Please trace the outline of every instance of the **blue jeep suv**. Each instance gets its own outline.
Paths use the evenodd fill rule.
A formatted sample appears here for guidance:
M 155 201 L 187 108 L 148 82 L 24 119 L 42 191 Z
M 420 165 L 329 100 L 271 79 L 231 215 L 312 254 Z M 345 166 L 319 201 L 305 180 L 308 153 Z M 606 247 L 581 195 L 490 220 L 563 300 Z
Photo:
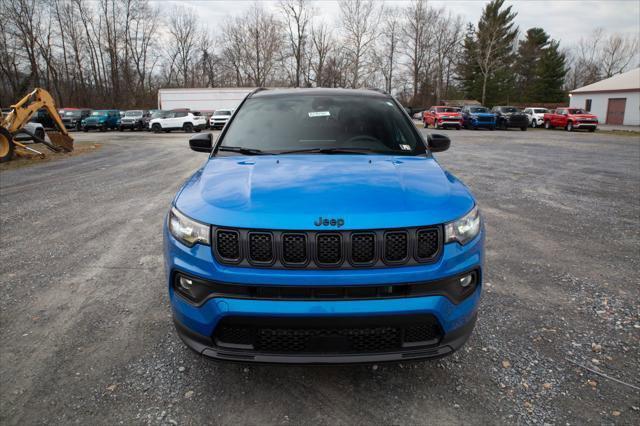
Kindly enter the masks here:
M 482 287 L 484 233 L 478 208 L 468 189 L 453 175 L 442 169 L 431 153 L 446 150 L 451 142 L 445 135 L 430 135 L 426 141 L 394 97 L 372 90 L 322 89 L 257 89 L 244 99 L 215 142 L 211 133 L 197 135 L 190 140 L 192 150 L 210 153 L 207 162 L 186 181 L 173 201 L 164 229 L 164 251 L 169 293 L 177 332 L 186 344 L 201 355 L 217 359 L 250 362 L 316 364 L 396 361 L 446 356 L 462 346 L 474 327 Z

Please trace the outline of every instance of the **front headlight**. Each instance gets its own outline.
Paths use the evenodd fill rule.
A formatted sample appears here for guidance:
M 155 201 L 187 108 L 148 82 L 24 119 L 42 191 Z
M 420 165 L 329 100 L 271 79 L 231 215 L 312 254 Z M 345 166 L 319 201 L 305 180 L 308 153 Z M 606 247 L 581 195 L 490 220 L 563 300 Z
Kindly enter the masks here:
M 473 119 L 477 119 L 478 117 L 478 115 L 476 114 L 472 114 L 469 116 Z
M 210 245 L 210 228 L 208 225 L 201 223 L 189 218 L 180 212 L 173 206 L 170 212 L 168 225 L 170 233 L 177 239 L 188 247 L 191 247 L 197 243 L 206 245 Z
M 477 206 L 475 206 L 471 211 L 461 218 L 452 222 L 445 224 L 445 243 L 456 241 L 461 244 L 465 244 L 477 236 L 480 230 L 481 218 Z

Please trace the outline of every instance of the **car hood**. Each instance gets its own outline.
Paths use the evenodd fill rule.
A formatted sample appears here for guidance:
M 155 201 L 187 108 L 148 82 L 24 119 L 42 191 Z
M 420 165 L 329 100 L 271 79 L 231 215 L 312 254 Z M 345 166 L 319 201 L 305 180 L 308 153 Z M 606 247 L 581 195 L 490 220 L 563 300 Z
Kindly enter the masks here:
M 442 112 L 438 113 L 438 112 L 434 114 L 438 117 L 449 116 L 461 117 L 461 113 L 457 112 L 447 112 L 449 113 Z
M 485 117 L 489 116 L 491 117 L 495 117 L 495 114 L 490 112 L 486 112 L 482 113 L 470 113 L 468 114 L 473 115 Z
M 100 122 L 105 121 L 108 119 L 105 117 L 88 117 L 84 119 L 84 121 L 89 122 Z
M 366 155 L 281 155 L 277 156 L 234 156 L 211 159 L 185 183 L 175 200 L 176 207 L 191 218 L 210 224 L 250 228 L 293 229 L 297 230 L 316 229 L 314 223 L 319 217 L 344 219 L 343 229 L 367 229 L 430 225 L 451 221 L 467 213 L 474 206 L 474 201 L 465 186 L 452 175 L 444 171 L 433 158 Z M 329 226 L 321 229 L 339 229 Z

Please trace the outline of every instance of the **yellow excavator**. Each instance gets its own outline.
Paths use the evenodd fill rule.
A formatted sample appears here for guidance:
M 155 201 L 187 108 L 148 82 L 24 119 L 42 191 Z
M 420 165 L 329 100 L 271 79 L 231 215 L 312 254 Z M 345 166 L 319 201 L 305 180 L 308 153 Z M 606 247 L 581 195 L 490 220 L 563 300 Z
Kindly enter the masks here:
M 34 152 L 38 154 L 43 155 L 42 153 L 19 142 L 13 139 L 17 133 L 27 133 L 35 141 L 43 144 L 49 149 L 55 152 L 63 151 L 68 152 L 73 151 L 73 140 L 66 129 L 56 109 L 52 96 L 45 89 L 37 88 L 10 107 L 11 111 L 4 117 L 0 123 L 0 163 L 10 161 L 15 153 L 19 155 L 21 150 Z M 53 121 L 57 130 L 47 131 L 50 142 L 27 131 L 23 127 L 39 109 L 45 108 Z

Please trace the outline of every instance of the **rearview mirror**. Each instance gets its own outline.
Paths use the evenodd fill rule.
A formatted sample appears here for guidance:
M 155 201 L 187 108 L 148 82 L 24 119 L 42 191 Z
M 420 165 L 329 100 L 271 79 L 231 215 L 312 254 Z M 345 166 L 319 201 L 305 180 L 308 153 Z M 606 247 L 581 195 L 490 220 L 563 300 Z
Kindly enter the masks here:
M 190 138 L 189 143 L 190 148 L 195 151 L 200 152 L 205 152 L 210 153 L 213 148 L 213 139 L 211 133 L 202 133 L 194 136 Z
M 428 134 L 428 143 L 429 149 L 433 152 L 439 152 L 446 151 L 450 146 L 451 142 L 449 137 L 445 135 L 441 134 Z

